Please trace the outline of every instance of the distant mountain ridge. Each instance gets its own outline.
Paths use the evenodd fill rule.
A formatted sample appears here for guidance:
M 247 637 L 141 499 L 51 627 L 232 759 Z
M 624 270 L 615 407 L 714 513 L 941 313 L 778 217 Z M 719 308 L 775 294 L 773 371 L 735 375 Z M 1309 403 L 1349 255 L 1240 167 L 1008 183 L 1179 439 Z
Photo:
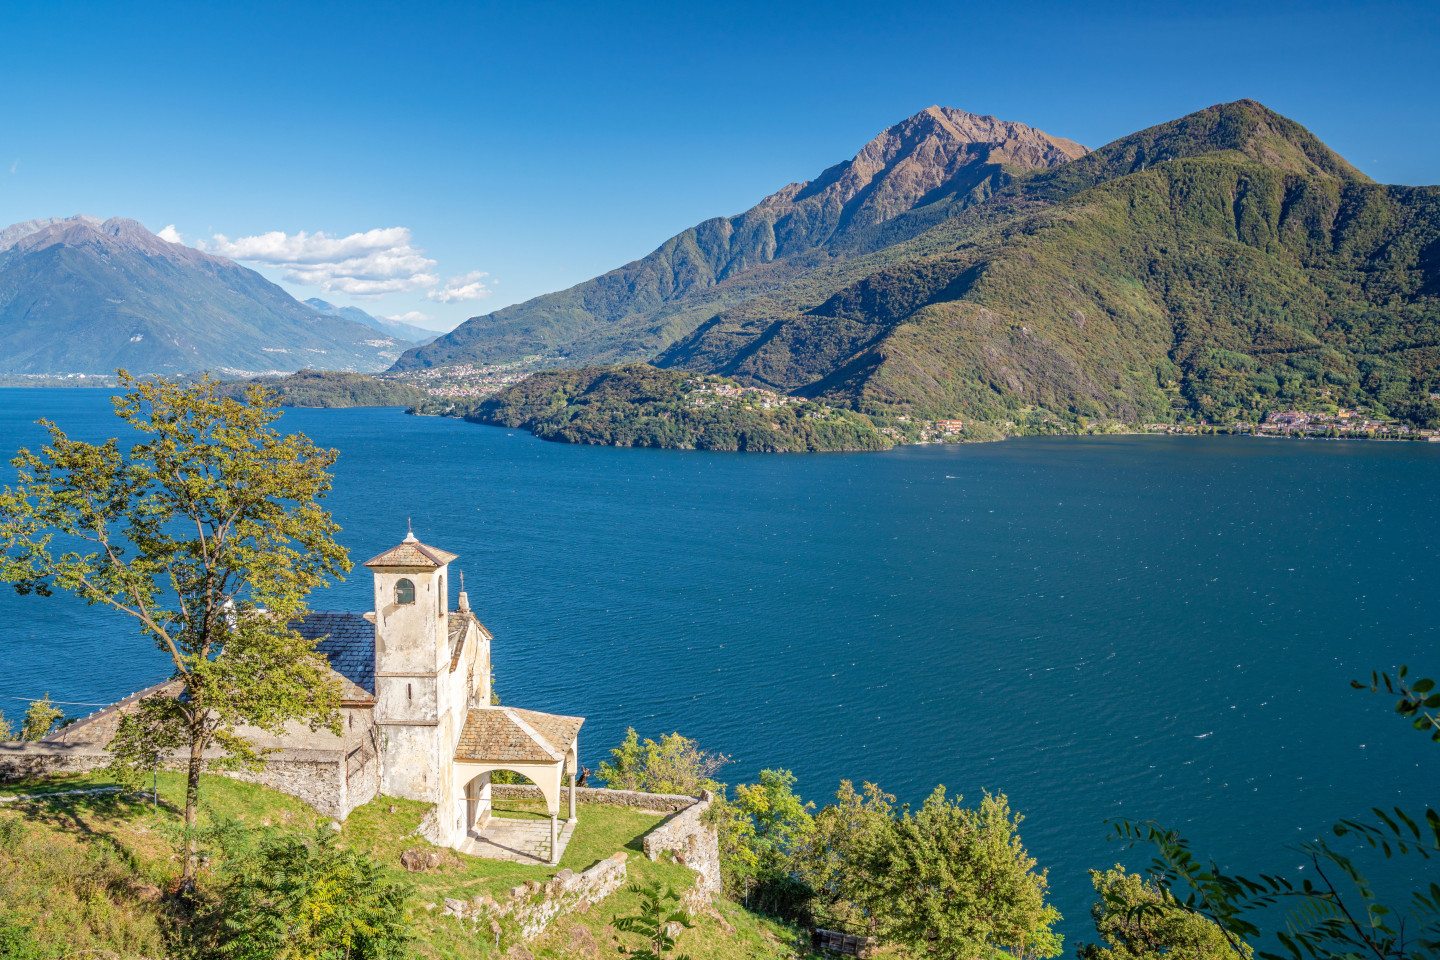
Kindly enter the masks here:
M 135 373 L 186 373 L 207 369 L 228 374 L 287 372 L 307 367 L 376 372 L 391 364 L 410 343 L 342 317 L 321 316 L 260 275 L 229 260 L 159 238 L 133 219 L 77 217 L 19 222 L 0 231 L 0 374 L 106 374 L 121 366 Z
M 319 298 L 307 298 L 303 303 L 322 315 L 343 317 L 390 336 L 421 346 L 438 338 L 439 333 L 404 322 L 374 316 L 359 308 L 351 306 L 341 307 Z
M 1440 188 L 1377 185 L 1299 124 L 1251 100 L 1213 106 L 1133 134 L 1089 153 L 1034 130 L 982 125 L 950 131 L 954 114 L 929 110 L 887 130 L 852 159 L 806 185 L 788 187 L 735 219 L 709 222 L 666 243 L 655 254 L 581 285 L 470 321 L 424 349 L 408 351 L 396 368 L 545 346 L 559 367 L 644 354 L 657 365 L 725 376 L 884 417 L 901 415 L 989 422 L 1003 433 L 1080 424 L 1228 420 L 1291 407 L 1366 406 L 1425 426 L 1440 421 Z M 724 246 L 704 237 L 739 237 L 748 223 L 756 240 L 739 248 L 758 253 L 754 261 L 704 259 Z M 699 264 L 689 284 L 660 284 L 675 263 Z
M 507 359 L 538 353 L 554 354 L 568 365 L 649 358 L 687 334 L 719 308 L 750 298 L 833 261 L 864 253 L 923 230 L 939 215 L 983 199 L 1018 173 L 1064 163 L 1087 153 L 1083 146 L 1023 125 L 935 105 L 881 132 L 848 161 L 829 168 L 813 181 L 790 184 L 739 216 L 712 218 L 670 239 L 647 256 L 585 283 L 471 320 L 426 346 L 406 352 L 395 370 Z

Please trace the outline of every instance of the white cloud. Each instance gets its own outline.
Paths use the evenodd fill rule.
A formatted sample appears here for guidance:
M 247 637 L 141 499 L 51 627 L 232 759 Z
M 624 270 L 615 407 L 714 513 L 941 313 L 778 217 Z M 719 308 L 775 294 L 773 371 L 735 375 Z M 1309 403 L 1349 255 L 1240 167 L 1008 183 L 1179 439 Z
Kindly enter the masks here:
M 173 244 L 183 244 L 183 241 L 174 224 L 172 224 L 165 227 L 156 234 L 159 238 Z
M 451 278 L 440 290 L 432 290 L 424 295 L 427 299 L 442 303 L 450 303 L 483 299 L 491 296 L 493 292 L 485 281 L 489 274 L 483 271 L 473 271 Z
M 402 314 L 392 315 L 385 315 L 381 318 L 393 322 L 405 323 L 412 325 L 423 326 L 427 325 L 432 318 L 427 314 L 417 311 L 410 311 Z
M 411 233 L 406 227 L 376 229 L 343 237 L 331 237 L 322 232 L 289 234 L 277 231 L 232 240 L 219 233 L 203 249 L 223 256 L 282 269 L 287 281 L 362 298 L 372 298 L 391 293 L 431 289 L 441 282 L 431 271 L 436 263 L 411 245 Z

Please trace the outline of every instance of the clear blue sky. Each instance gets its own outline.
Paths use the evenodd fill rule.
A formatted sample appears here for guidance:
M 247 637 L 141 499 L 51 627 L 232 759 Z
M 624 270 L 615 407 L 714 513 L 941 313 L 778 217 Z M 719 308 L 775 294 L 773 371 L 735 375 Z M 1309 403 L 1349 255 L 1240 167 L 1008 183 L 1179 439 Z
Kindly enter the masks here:
M 156 231 L 172 224 L 183 240 L 290 266 L 264 270 L 298 296 L 321 296 L 389 316 L 421 312 L 435 328 L 584 279 L 648 252 L 670 234 L 710 216 L 735 214 L 789 181 L 806 179 L 852 154 L 877 131 L 933 103 L 1019 120 L 1092 146 L 1216 102 L 1252 97 L 1301 122 L 1378 181 L 1415 184 L 1440 182 L 1440 3 L 1188 4 L 999 3 L 507 4 L 155 4 L 6 1 L 0 19 L 0 223 L 77 213 L 134 217 Z M 327 247 L 314 237 L 344 238 L 382 228 L 391 232 Z M 344 293 L 403 287 L 372 300 Z

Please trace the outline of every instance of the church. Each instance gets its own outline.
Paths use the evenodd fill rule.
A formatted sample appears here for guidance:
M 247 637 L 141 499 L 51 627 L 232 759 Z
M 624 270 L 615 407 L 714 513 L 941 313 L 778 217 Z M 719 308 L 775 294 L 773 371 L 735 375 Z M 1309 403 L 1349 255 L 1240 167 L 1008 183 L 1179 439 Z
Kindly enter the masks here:
M 341 686 L 342 736 L 292 722 L 280 738 L 249 728 L 240 732 L 259 747 L 272 750 L 262 771 L 233 774 L 292 794 L 339 820 L 378 795 L 422 801 L 434 805 L 421 830 L 433 843 L 469 851 L 492 817 L 491 775 L 502 770 L 523 774 L 539 788 L 550 814 L 548 856 L 554 863 L 575 822 L 575 777 L 578 766 L 578 734 L 584 719 L 491 704 L 491 635 L 475 616 L 462 589 L 450 609 L 451 565 L 458 556 L 423 543 L 410 532 L 402 542 L 364 563 L 373 576 L 373 610 L 366 612 L 311 612 L 293 627 L 313 642 Z M 11 773 L 90 769 L 104 765 L 106 747 L 125 709 L 142 698 L 179 688 L 172 681 L 137 693 L 34 744 L 0 758 Z M 559 837 L 563 800 L 566 826 L 564 839 Z

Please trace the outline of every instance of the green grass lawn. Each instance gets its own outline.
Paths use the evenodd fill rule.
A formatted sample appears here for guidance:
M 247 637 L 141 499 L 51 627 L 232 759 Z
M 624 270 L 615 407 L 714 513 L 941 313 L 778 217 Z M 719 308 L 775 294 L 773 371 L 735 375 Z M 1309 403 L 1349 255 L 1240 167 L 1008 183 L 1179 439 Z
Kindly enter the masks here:
M 182 865 L 175 854 L 181 835 L 184 778 L 180 773 L 160 774 L 158 807 L 146 796 L 115 794 L 75 795 L 0 805 L 0 921 L 19 919 L 59 957 L 81 950 L 110 950 L 123 957 L 163 957 L 164 892 L 175 888 Z M 442 848 L 444 863 L 427 873 L 409 874 L 399 864 L 399 853 L 408 848 L 436 849 L 414 834 L 427 807 L 423 803 L 380 797 L 353 812 L 341 827 L 342 842 L 368 854 L 412 887 L 410 901 L 417 934 L 414 957 L 450 959 L 488 957 L 496 951 L 489 928 L 440 915 L 445 897 L 469 899 L 484 893 L 503 899 L 509 888 L 530 880 L 545 881 L 564 868 L 580 872 L 619 851 L 626 852 L 629 879 L 640 882 L 658 880 L 683 893 L 697 876 L 686 867 L 664 860 L 653 864 L 644 857 L 641 838 L 664 818 L 632 808 L 583 803 L 576 806 L 579 823 L 558 867 L 525 865 L 470 857 Z M 680 950 L 694 960 L 794 957 L 795 931 L 726 902 L 697 919 L 697 927 L 683 935 Z M 268 788 L 208 775 L 202 785 L 202 828 L 228 821 L 260 829 L 307 832 L 331 822 L 300 801 Z M 538 957 L 599 957 L 640 946 L 637 938 L 615 932 L 611 919 L 638 910 L 638 895 L 622 889 L 583 914 L 560 918 L 537 941 L 521 945 L 502 940 L 501 954 L 522 947 Z M 13 781 L 0 786 L 0 797 L 118 785 L 102 772 Z M 501 801 L 495 807 L 498 817 L 546 817 L 539 802 Z M 225 865 L 217 855 L 202 869 L 201 886 L 214 882 Z

